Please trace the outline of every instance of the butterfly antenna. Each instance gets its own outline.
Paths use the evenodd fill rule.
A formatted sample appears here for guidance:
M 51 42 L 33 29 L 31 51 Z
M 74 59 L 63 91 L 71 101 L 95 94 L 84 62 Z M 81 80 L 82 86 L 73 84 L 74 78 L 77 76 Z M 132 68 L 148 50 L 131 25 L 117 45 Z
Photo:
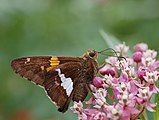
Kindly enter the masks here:
M 105 49 L 101 51 L 97 52 L 100 54 L 108 56 L 112 56 L 114 55 L 109 55 L 108 52 L 106 53 L 103 52 L 107 51 L 111 51 L 110 50 L 113 52 L 109 52 L 110 53 L 114 53 L 116 55 L 113 57 L 117 57 L 120 62 L 120 59 L 125 59 L 126 61 L 126 58 L 122 56 L 119 56 L 117 51 L 116 51 L 112 48 L 108 48 L 106 49 Z
M 120 57 L 117 55 L 117 51 L 114 50 L 113 48 L 108 48 L 98 52 L 98 53 L 103 55 L 107 55 L 110 56 L 110 55 L 107 54 L 108 52 L 107 53 L 104 53 L 105 51 L 110 51 L 111 49 L 112 53 L 114 53 L 115 54 L 115 57 Z M 111 56 L 112 56 L 112 55 Z

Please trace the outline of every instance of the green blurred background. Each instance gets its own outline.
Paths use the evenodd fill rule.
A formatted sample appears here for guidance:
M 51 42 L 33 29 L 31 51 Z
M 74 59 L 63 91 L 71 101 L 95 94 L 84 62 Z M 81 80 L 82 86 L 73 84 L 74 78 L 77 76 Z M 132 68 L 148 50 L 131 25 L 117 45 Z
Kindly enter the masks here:
M 158 51 L 159 47 L 159 0 L 0 0 L 0 120 L 63 120 L 72 120 L 77 117 L 70 111 L 66 112 L 64 115 L 58 112 L 55 107 L 46 96 L 46 95 L 43 89 L 20 77 L 13 72 L 10 66 L 10 61 L 15 58 L 24 56 L 43 55 L 57 55 L 78 56 L 84 53 L 88 49 L 92 49 L 101 50 L 107 48 L 108 46 L 101 36 L 99 32 L 101 29 L 123 41 L 125 41 L 127 45 L 132 46 L 138 42 L 144 42 L 148 43 L 149 47 Z M 105 60 L 99 59 L 100 63 Z

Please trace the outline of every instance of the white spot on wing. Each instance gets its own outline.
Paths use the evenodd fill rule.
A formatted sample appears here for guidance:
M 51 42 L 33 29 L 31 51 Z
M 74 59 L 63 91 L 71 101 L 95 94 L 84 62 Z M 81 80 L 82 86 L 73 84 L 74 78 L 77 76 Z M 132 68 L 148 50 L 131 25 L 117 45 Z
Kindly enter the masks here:
M 62 82 L 61 85 L 66 91 L 66 92 L 69 97 L 73 89 L 73 83 L 71 78 L 66 78 L 64 74 L 62 74 L 60 69 L 56 69 L 56 70 L 58 73 L 59 77 L 60 77 Z

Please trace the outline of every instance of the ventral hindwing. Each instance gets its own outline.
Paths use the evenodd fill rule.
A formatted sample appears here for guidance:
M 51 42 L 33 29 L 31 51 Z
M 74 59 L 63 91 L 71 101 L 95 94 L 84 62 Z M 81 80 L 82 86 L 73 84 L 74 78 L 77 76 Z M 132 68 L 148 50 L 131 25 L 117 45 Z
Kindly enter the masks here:
M 41 56 L 25 57 L 13 60 L 11 63 L 11 65 L 14 71 L 21 76 L 33 82 L 38 85 L 42 86 L 47 92 L 48 95 L 51 99 L 53 103 L 55 103 L 58 108 L 59 112 L 65 112 L 68 108 L 69 104 L 71 100 L 76 101 L 83 101 L 86 97 L 88 92 L 89 84 L 91 83 L 95 75 L 96 77 L 98 65 L 97 64 L 97 52 L 93 50 L 88 50 L 86 53 L 79 57 L 66 57 L 46 56 Z

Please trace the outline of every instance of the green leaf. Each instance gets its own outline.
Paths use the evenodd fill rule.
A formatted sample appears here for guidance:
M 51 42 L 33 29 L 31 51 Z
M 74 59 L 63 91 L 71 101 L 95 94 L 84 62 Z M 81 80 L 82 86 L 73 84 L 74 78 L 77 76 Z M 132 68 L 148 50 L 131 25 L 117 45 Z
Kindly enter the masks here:
M 114 49 L 114 46 L 122 43 L 121 42 L 121 41 L 117 39 L 117 38 L 112 35 L 111 35 L 107 33 L 103 31 L 105 30 L 101 30 L 99 31 L 101 35 L 105 41 L 106 43 L 109 47 Z
M 159 120 L 159 104 L 158 106 L 159 100 L 159 94 L 157 94 L 155 98 L 156 103 L 157 101 L 157 106 L 155 108 L 156 112 L 154 114 L 154 118 L 155 120 Z M 157 83 L 159 84 L 159 82 Z M 159 85 L 158 85 L 158 86 L 159 86 Z
M 120 40 L 114 36 L 105 32 L 103 32 L 105 31 L 101 29 L 100 31 L 99 31 L 104 40 L 109 47 L 115 49 L 114 46 L 119 45 L 117 44 L 122 44 L 121 41 L 122 40 Z M 127 55 L 131 56 L 133 52 L 131 50 L 130 52 L 130 48 L 127 54 Z

